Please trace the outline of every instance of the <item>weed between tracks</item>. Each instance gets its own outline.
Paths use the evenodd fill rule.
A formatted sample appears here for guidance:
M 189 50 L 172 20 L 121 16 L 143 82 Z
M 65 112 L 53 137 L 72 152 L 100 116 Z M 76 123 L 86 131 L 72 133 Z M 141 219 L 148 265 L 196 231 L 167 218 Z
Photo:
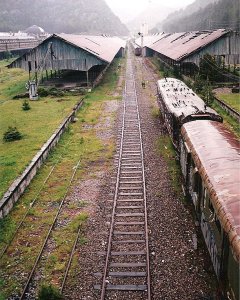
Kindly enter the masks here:
M 159 138 L 157 142 L 157 148 L 160 154 L 161 155 L 162 155 L 166 162 L 168 166 L 169 174 L 171 179 L 171 183 L 172 187 L 175 192 L 176 196 L 183 202 L 185 203 L 185 199 L 183 196 L 180 181 L 181 183 L 181 170 L 180 165 L 177 159 L 176 158 L 176 153 L 169 136 L 164 135 Z
M 116 95 L 116 85 L 119 74 L 116 72 L 118 59 L 107 72 L 101 86 L 97 87 L 92 93 L 87 95 L 85 103 L 77 115 L 77 122 L 70 125 L 69 130 L 64 133 L 58 145 L 51 153 L 49 157 L 15 207 L 9 215 L 0 222 L 0 254 L 8 242 L 20 221 L 41 188 L 47 175 L 54 166 L 53 172 L 39 195 L 35 204 L 31 209 L 25 221 L 18 234 L 0 261 L 0 281 L 2 293 L 0 297 L 8 297 L 12 295 L 18 295 L 22 288 L 22 284 L 26 281 L 26 276 L 30 271 L 59 205 L 68 187 L 74 169 L 80 158 L 80 165 L 77 170 L 72 186 L 77 185 L 79 180 L 83 180 L 96 176 L 90 173 L 94 170 L 108 168 L 115 147 L 111 138 L 102 140 L 97 133 L 107 129 L 102 126 L 96 126 L 102 118 L 113 119 L 115 113 L 103 111 L 107 101 L 119 99 L 119 95 Z M 40 270 L 44 282 L 51 282 L 56 285 L 60 284 L 66 265 L 78 228 L 84 228 L 87 218 L 88 199 L 71 199 L 66 197 L 66 208 L 59 218 L 56 229 L 52 235 L 48 244 L 49 256 L 44 258 L 44 266 L 40 264 Z M 84 245 L 87 241 L 82 232 L 79 239 L 79 245 Z M 77 257 L 74 256 L 72 267 L 77 263 Z M 74 192 L 71 187 L 69 193 Z

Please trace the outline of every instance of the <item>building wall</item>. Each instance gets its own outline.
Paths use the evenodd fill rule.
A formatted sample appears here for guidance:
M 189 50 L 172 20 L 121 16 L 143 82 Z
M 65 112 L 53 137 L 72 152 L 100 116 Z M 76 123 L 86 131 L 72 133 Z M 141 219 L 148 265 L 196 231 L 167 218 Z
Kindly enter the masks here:
M 55 37 L 51 37 L 45 41 L 37 47 L 33 49 L 28 53 L 18 59 L 12 63 L 9 67 L 26 69 L 24 70 L 29 71 L 29 67 L 33 72 L 37 68 L 41 68 L 44 70 L 71 70 L 88 71 L 92 67 L 96 65 L 107 65 L 107 63 L 99 59 L 95 56 L 84 50 L 69 44 L 60 39 Z M 51 56 L 50 44 L 51 46 L 52 52 Z
M 225 59 L 225 63 L 235 64 L 239 64 L 240 62 L 240 54 L 239 56 L 240 42 L 239 33 L 235 32 L 230 32 L 230 33 L 221 38 L 214 42 L 208 45 L 199 51 L 187 57 L 186 59 L 182 60 L 182 62 L 192 62 L 199 66 L 200 60 L 204 55 L 204 54 L 208 53 L 215 56 L 223 56 Z

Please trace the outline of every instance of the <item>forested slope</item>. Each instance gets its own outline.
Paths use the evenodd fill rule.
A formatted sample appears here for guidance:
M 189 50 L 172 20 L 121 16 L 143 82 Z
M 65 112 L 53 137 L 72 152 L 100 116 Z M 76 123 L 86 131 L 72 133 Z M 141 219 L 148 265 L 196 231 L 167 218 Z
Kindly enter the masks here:
M 43 27 L 48 33 L 62 33 L 84 33 L 93 34 L 102 33 L 114 35 L 125 35 L 129 33 L 126 26 L 122 24 L 118 17 L 115 16 L 104 0 L 37 0 L 0 0 L 0 31 L 15 31 L 22 30 L 34 24 Z
M 184 10 L 176 12 L 168 16 L 164 21 L 157 25 L 157 29 L 161 31 L 172 32 L 190 31 L 197 30 L 201 30 L 223 28 L 230 28 L 235 30 L 239 30 L 239 0 L 218 0 L 220 1 L 207 0 L 201 1 L 203 6 L 199 8 L 197 3 L 201 2 L 200 0 L 196 0 L 194 3 L 189 6 Z M 194 4 L 198 7 L 198 10 L 195 11 L 193 10 Z M 206 6 L 207 2 L 209 4 Z

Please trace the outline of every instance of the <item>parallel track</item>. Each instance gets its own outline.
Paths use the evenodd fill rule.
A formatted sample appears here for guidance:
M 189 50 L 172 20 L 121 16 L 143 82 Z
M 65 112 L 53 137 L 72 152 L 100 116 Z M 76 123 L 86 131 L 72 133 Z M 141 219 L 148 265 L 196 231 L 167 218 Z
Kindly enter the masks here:
M 142 141 L 140 120 L 133 67 L 132 64 L 132 57 L 127 58 L 125 91 L 123 96 L 124 104 L 123 115 L 118 157 L 117 175 L 116 180 L 114 195 L 110 230 L 104 269 L 102 274 L 102 284 L 94 286 L 101 291 L 101 300 L 108 299 L 113 291 L 117 299 L 151 299 L 148 236 L 147 211 L 143 147 Z

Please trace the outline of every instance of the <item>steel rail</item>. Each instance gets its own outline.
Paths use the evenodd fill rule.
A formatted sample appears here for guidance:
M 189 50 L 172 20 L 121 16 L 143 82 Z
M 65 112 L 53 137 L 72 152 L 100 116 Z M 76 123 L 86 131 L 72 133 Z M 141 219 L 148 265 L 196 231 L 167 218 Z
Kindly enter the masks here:
M 144 153 L 142 137 L 141 130 L 141 126 L 139 109 L 137 91 L 136 93 L 136 88 L 135 79 L 134 81 L 134 88 L 136 100 L 137 108 L 137 112 L 139 127 L 140 144 L 141 148 L 142 164 L 142 170 L 143 186 L 143 190 L 144 196 L 143 194 L 144 199 L 145 221 L 145 229 L 146 249 L 147 269 L 147 274 L 148 274 L 147 278 L 148 292 L 148 300 L 152 299 L 151 298 L 151 288 L 150 273 L 150 269 L 149 250 L 149 246 L 148 227 L 147 209 L 147 205 L 146 186 L 145 176 L 144 157 Z
M 111 255 L 113 254 L 112 249 L 113 235 L 116 234 L 124 235 L 124 232 L 114 231 L 116 211 L 119 194 L 120 179 L 121 173 L 121 167 L 126 168 L 126 165 L 122 164 L 123 160 L 123 147 L 128 145 L 129 141 L 124 144 L 124 138 L 126 132 L 126 140 L 131 139 L 131 136 L 138 140 L 134 143 L 140 147 L 140 150 L 125 149 L 126 153 L 137 156 L 140 155 L 141 163 L 140 171 L 142 180 L 141 181 L 142 184 L 140 188 L 129 187 L 124 189 L 131 191 L 130 193 L 125 193 L 134 197 L 135 193 L 130 190 L 143 189 L 143 193 L 144 211 L 144 222 L 139 222 L 139 225 L 143 223 L 144 225 L 144 231 L 145 239 L 144 244 L 145 246 L 144 251 L 134 251 L 126 252 L 125 255 L 129 255 L 137 253 L 144 253 L 146 261 L 146 272 L 134 272 L 130 275 L 126 275 L 132 272 L 111 272 L 118 275 L 121 277 L 125 275 L 134 277 L 143 276 L 146 278 L 147 284 L 146 286 L 147 290 L 147 299 L 150 300 L 151 296 L 150 269 L 148 238 L 147 202 L 146 199 L 146 185 L 145 178 L 144 159 L 143 144 L 141 132 L 139 108 L 138 105 L 138 99 L 136 89 L 136 81 L 132 65 L 132 59 L 131 55 L 128 61 L 129 65 L 126 69 L 126 77 L 124 93 L 123 97 L 124 101 L 124 107 L 122 121 L 122 125 L 118 161 L 117 174 L 111 219 L 111 224 L 110 228 L 105 262 L 102 279 L 101 294 L 100 300 L 104 300 L 106 295 L 107 285 L 108 267 L 109 269 Z M 132 93 L 131 88 L 133 91 L 134 99 L 129 101 L 129 105 L 126 104 L 126 99 L 128 92 Z M 133 82 L 133 87 L 129 86 L 130 91 L 127 91 L 128 74 L 130 77 L 130 83 Z M 130 164 L 128 169 L 133 169 L 137 167 Z M 143 234 L 140 232 L 132 231 L 133 234 Z M 130 126 L 129 122 L 133 122 L 133 127 Z M 135 216 L 138 214 L 130 213 L 131 216 Z M 135 170 L 129 173 L 136 173 Z M 131 221 L 126 224 L 131 225 Z M 133 285 L 131 290 L 135 290 Z M 139 213 L 138 215 L 143 215 L 143 213 Z M 131 119 L 127 119 L 127 114 L 128 116 Z M 132 72 L 129 75 L 127 72 Z M 133 205 L 132 208 L 136 208 Z M 125 173 L 127 173 L 125 168 Z M 112 285 L 110 289 L 112 289 Z M 124 286 L 122 286 L 124 290 Z M 140 154 L 133 154 L 138 153 Z
M 107 251 L 106 260 L 103 273 L 102 287 L 101 294 L 101 300 L 104 300 L 105 296 L 106 288 L 106 280 L 108 267 L 111 249 L 112 243 L 112 237 L 113 233 L 114 223 L 116 208 L 118 193 L 120 178 L 121 165 L 121 161 L 123 149 L 124 126 L 125 124 L 126 104 L 125 100 L 126 94 L 126 83 L 125 85 L 124 93 L 123 97 L 124 101 L 123 112 L 122 124 L 121 135 L 121 140 L 119 152 L 118 167 L 117 174 L 117 178 L 115 187 L 115 191 L 113 203 L 113 207 L 111 221 L 111 228 L 110 226 L 108 245 Z
M 16 236 L 18 232 L 24 221 L 28 215 L 30 210 L 34 205 L 44 187 L 46 183 L 50 177 L 56 165 L 54 165 L 51 169 L 49 173 L 45 179 L 41 187 L 37 193 L 37 194 L 32 202 L 30 203 L 28 208 L 26 212 L 23 217 L 19 223 L 17 227 L 7 244 L 4 248 L 0 254 L 0 260 L 5 253 L 9 247 Z
M 69 260 L 67 266 L 66 270 L 65 271 L 63 280 L 61 286 L 60 290 L 61 292 L 62 293 L 64 289 L 66 281 L 71 265 L 75 249 L 76 249 L 76 247 L 80 234 L 81 230 L 81 226 L 79 226 L 78 229 L 78 231 L 73 245 Z
M 52 231 L 55 225 L 62 208 L 62 206 L 63 206 L 73 180 L 80 164 L 81 159 L 80 158 L 76 166 L 72 175 L 67 189 L 61 202 L 57 212 L 51 225 L 46 236 L 44 241 L 42 245 L 39 253 L 35 261 L 32 269 L 29 276 L 28 277 L 27 282 L 24 287 L 20 297 L 20 300 L 23 300 L 27 291 L 27 290 L 35 272 L 37 266 L 42 256 L 42 254 L 49 238 Z
M 31 208 L 33 208 L 40 194 L 45 186 L 45 185 L 56 167 L 60 161 L 63 156 L 63 154 L 61 154 L 57 160 L 57 161 L 52 167 L 50 171 L 46 177 L 40 188 L 34 198 L 32 202 L 30 203 L 28 208 L 21 220 L 17 226 L 16 230 L 13 233 L 7 244 L 4 248 L 0 254 L 0 259 L 1 259 L 8 249 L 12 242 L 16 236 L 23 223 L 28 215 Z M 70 143 L 66 143 L 68 144 L 64 147 L 64 152 L 69 144 Z

